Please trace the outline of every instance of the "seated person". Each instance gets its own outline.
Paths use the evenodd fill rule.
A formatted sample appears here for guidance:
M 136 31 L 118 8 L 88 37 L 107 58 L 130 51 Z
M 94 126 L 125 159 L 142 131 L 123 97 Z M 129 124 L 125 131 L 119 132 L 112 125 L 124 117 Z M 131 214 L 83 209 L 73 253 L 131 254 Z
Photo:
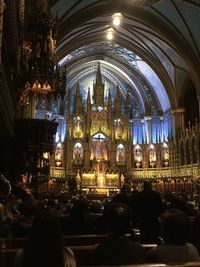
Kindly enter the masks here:
M 101 244 L 96 247 L 92 253 L 91 258 L 91 265 L 120 265 L 124 264 L 145 263 L 145 252 L 143 247 L 139 243 L 132 241 L 125 235 L 129 230 L 131 222 L 131 213 L 127 205 L 120 203 L 112 202 L 105 212 L 105 219 L 108 231 L 108 238 Z
M 72 251 L 68 248 L 64 246 L 62 236 L 60 221 L 57 215 L 47 210 L 38 213 L 34 218 L 29 239 L 25 245 L 24 249 L 18 250 L 14 261 L 14 267 L 61 267 L 76 267 L 76 263 L 74 255 Z
M 91 218 L 88 213 L 89 206 L 89 202 L 87 200 L 82 199 L 75 201 L 75 202 L 70 212 L 70 215 L 62 219 L 63 234 L 66 235 L 75 235 L 90 234 L 94 232 L 94 222 Z
M 161 217 L 161 232 L 164 242 L 164 244 L 158 246 L 150 250 L 148 254 L 148 258 L 149 262 L 160 263 L 182 263 L 186 262 L 199 261 L 200 257 L 197 250 L 193 244 L 187 242 L 189 230 L 189 223 L 187 217 L 184 212 L 178 209 L 171 209 L 165 212 Z

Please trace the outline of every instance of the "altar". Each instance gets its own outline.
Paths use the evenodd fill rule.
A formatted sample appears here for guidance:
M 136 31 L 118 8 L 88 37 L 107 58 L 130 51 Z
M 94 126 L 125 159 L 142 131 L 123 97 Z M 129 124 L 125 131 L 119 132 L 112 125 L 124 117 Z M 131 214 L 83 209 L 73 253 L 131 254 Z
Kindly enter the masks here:
M 99 195 L 108 197 L 117 193 L 121 187 L 122 184 L 121 177 L 118 172 L 114 173 L 108 173 L 98 172 L 100 173 L 94 172 L 87 172 L 89 173 L 83 172 L 85 173 L 79 173 L 79 186 L 85 194 L 90 195 Z
M 93 186 L 88 186 L 87 188 L 83 188 L 82 191 L 88 196 L 95 196 L 104 197 L 108 197 L 116 195 L 119 191 L 119 190 L 120 189 L 115 186 L 107 186 L 103 187 Z

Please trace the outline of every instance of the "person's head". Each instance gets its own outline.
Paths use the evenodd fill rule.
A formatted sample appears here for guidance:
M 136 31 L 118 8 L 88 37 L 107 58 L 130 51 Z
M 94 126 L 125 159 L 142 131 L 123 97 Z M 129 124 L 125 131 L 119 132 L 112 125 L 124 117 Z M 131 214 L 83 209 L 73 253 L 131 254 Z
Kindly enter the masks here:
M 25 246 L 24 263 L 24 267 L 28 266 L 30 267 L 34 266 L 41 267 L 39 266 L 47 267 L 56 266 L 60 267 L 63 266 L 63 244 L 61 228 L 60 221 L 56 214 L 46 210 L 43 210 L 36 215 L 33 221 L 30 236 L 28 243 L 26 248 Z
M 90 212 L 93 213 L 102 213 L 102 206 L 103 208 L 102 203 L 98 202 L 94 202 L 90 204 Z
M 121 189 L 121 193 L 130 193 L 131 191 L 131 186 L 128 184 L 124 184 L 122 188 Z
M 161 230 L 162 236 L 166 244 L 173 245 L 184 245 L 186 242 L 188 237 L 189 227 L 189 223 L 187 217 L 184 212 L 178 209 L 169 209 L 171 210 L 165 212 L 161 217 Z
M 114 202 L 109 205 L 105 212 L 105 218 L 107 227 L 110 234 L 114 234 L 118 235 L 125 234 L 129 229 L 131 222 L 131 213 L 130 209 L 127 205 L 120 203 Z
M 151 190 L 152 188 L 152 183 L 149 181 L 144 181 L 144 182 L 143 186 L 144 190 Z
M 76 218 L 81 218 L 85 216 L 86 216 L 87 212 L 88 212 L 89 204 L 87 200 L 80 199 L 76 201 L 73 205 L 71 212 L 72 216 Z

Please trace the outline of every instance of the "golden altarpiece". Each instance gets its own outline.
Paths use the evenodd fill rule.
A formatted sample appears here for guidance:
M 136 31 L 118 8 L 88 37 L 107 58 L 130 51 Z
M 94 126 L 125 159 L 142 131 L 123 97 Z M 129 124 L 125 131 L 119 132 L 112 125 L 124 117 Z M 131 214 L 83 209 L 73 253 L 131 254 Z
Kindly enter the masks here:
M 96 80 L 93 86 L 93 96 L 88 88 L 86 106 L 84 110 L 79 84 L 77 86 L 76 93 L 74 99 L 74 109 L 72 114 L 70 114 L 69 107 L 67 111 L 67 122 L 68 128 L 66 136 L 66 140 L 64 145 L 65 151 L 65 159 L 66 165 L 64 170 L 68 176 L 71 171 L 77 173 L 78 184 L 83 188 L 119 188 L 124 181 L 123 175 L 126 174 L 131 165 L 131 134 L 130 120 L 129 99 L 127 98 L 127 103 L 125 112 L 122 115 L 122 106 L 119 88 L 117 87 L 113 110 L 111 95 L 109 92 L 107 100 L 105 102 L 104 82 L 103 84 L 101 75 L 100 65 L 98 65 L 96 76 Z

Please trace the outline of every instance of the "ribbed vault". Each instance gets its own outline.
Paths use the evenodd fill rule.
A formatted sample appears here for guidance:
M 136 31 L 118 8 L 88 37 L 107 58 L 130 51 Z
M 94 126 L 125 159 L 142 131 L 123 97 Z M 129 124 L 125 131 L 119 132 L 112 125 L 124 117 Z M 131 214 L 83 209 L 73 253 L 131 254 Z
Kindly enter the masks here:
M 145 1 L 132 1 L 128 0 L 106 1 L 68 1 L 60 0 L 58 1 L 52 1 L 52 11 L 58 15 L 58 38 L 57 49 L 58 61 L 67 65 L 69 75 L 76 74 L 87 66 L 91 68 L 94 58 L 107 62 L 103 67 L 103 74 L 106 79 L 110 79 L 108 73 L 110 70 L 108 65 L 112 64 L 116 68 L 113 68 L 113 77 L 120 78 L 124 85 L 120 88 L 122 93 L 126 90 L 130 90 L 143 104 L 144 110 L 148 110 L 147 103 L 138 81 L 141 81 L 151 89 L 151 94 L 157 103 L 157 107 L 165 112 L 167 109 L 163 102 L 168 95 L 169 103 L 168 108 L 178 108 L 181 97 L 180 75 L 184 79 L 191 78 L 198 90 L 200 67 L 199 61 L 200 49 L 199 35 L 197 27 L 200 23 L 200 6 L 199 1 L 181 0 Z M 124 61 L 120 56 L 120 52 L 108 55 L 105 51 L 93 50 L 80 56 L 72 56 L 71 59 L 65 60 L 64 58 L 85 48 L 92 44 L 97 44 L 105 40 L 105 32 L 111 26 L 111 16 L 116 12 L 121 12 L 123 16 L 123 20 L 122 25 L 114 30 L 115 37 L 113 43 L 119 47 L 140 58 L 150 67 L 157 76 L 163 88 L 156 90 L 154 86 L 150 81 L 151 77 L 145 77 L 145 73 L 131 65 L 128 59 Z M 125 76 L 116 72 L 119 67 L 124 70 Z M 127 75 L 132 80 L 132 84 L 124 77 Z M 83 67 L 79 66 L 83 63 Z M 136 88 L 132 85 L 136 84 Z
M 64 64 L 67 68 L 68 86 L 68 90 L 71 88 L 75 89 L 77 82 L 82 80 L 89 75 L 94 77 L 97 67 L 97 62 L 101 60 L 101 68 L 104 79 L 109 81 L 113 88 L 116 88 L 117 83 L 125 100 L 127 93 L 129 93 L 133 100 L 140 104 L 140 114 L 149 115 L 153 113 L 160 116 L 165 111 L 170 108 L 166 93 L 164 100 L 157 98 L 157 92 L 153 89 L 159 89 L 152 87 L 151 82 L 147 80 L 140 70 L 139 66 L 143 63 L 143 60 L 128 50 L 114 44 L 105 42 L 100 43 L 95 43 L 81 48 L 73 52 L 60 62 L 60 64 Z M 154 87 L 158 87 L 157 83 Z M 148 72 L 151 72 L 150 68 Z

